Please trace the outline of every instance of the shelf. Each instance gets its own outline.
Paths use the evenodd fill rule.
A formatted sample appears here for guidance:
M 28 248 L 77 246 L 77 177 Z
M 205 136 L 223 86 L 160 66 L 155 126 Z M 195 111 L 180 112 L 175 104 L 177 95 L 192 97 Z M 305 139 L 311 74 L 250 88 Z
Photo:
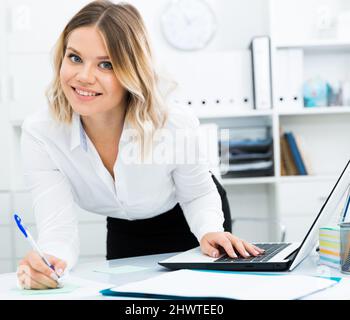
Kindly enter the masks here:
M 263 110 L 250 109 L 246 110 L 234 110 L 233 111 L 234 107 L 218 107 L 214 109 L 214 107 L 206 110 L 200 109 L 202 110 L 194 109 L 193 109 L 195 113 L 198 117 L 200 119 L 223 118 L 246 117 L 269 116 L 273 114 L 273 109 Z
M 350 106 L 333 106 L 331 107 L 309 107 L 307 108 L 305 107 L 301 109 L 293 109 L 279 110 L 278 109 L 277 114 L 281 116 L 296 115 L 313 115 L 318 114 L 316 115 L 329 114 L 343 114 L 350 113 Z
M 224 186 L 237 185 L 242 185 L 261 184 L 270 184 L 275 183 L 276 179 L 274 176 L 270 177 L 259 177 L 235 178 L 224 178 L 222 179 L 222 183 Z
M 312 182 L 333 181 L 335 182 L 339 177 L 340 176 L 330 175 L 308 175 L 304 176 L 286 176 L 276 177 L 276 181 L 279 183 L 293 183 Z
M 245 185 L 251 185 L 253 184 L 258 185 L 263 184 L 286 183 L 292 183 L 315 182 L 320 182 L 333 181 L 335 182 L 338 178 L 338 176 L 332 175 L 309 175 L 305 176 L 287 176 L 277 177 L 273 176 L 267 177 L 260 177 L 238 178 L 222 178 L 222 183 L 224 186 Z
M 274 44 L 277 49 L 300 48 L 301 48 L 307 51 L 321 50 L 332 51 L 339 51 L 350 50 L 350 40 L 328 39 L 314 39 L 314 40 L 295 42 L 281 42 Z

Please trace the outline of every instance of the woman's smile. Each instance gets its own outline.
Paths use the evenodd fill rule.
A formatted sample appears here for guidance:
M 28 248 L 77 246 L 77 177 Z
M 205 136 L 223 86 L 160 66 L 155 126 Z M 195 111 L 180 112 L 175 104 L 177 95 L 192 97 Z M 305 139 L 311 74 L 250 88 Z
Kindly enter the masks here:
M 80 89 L 75 87 L 71 87 L 74 93 L 74 95 L 78 100 L 83 101 L 90 101 L 94 100 L 98 97 L 102 95 L 101 93 Z

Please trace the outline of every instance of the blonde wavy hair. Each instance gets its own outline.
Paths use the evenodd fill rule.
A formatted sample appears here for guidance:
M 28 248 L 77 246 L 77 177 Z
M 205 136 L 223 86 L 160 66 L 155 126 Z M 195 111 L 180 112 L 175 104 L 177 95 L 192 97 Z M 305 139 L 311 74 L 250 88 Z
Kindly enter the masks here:
M 60 70 L 65 53 L 69 36 L 76 28 L 91 26 L 97 27 L 104 39 L 115 74 L 127 92 L 126 120 L 137 132 L 142 146 L 149 146 L 155 130 L 163 127 L 167 119 L 167 111 L 161 95 L 158 89 L 158 76 L 153 67 L 154 65 L 147 32 L 142 17 L 135 7 L 126 3 L 115 4 L 106 0 L 90 2 L 71 18 L 61 34 L 54 48 L 54 78 L 46 92 L 50 108 L 57 120 L 64 123 L 71 123 L 73 110 L 63 91 L 60 80 Z

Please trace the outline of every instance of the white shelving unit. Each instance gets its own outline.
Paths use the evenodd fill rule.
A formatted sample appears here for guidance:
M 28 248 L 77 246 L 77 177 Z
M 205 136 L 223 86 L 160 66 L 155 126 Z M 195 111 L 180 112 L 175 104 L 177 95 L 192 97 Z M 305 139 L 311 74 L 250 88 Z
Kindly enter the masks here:
M 290 130 L 299 136 L 303 141 L 303 151 L 311 164 L 312 172 L 309 176 L 280 176 L 280 163 L 279 134 L 275 136 L 275 150 L 276 186 L 275 190 L 276 214 L 287 229 L 287 240 L 302 241 L 301 237 L 316 216 L 331 190 L 344 166 L 350 158 L 350 129 L 348 125 L 350 118 L 350 106 L 317 107 L 294 109 L 287 106 L 283 109 L 274 105 L 275 122 L 286 131 Z M 338 39 L 336 28 L 335 18 L 341 11 L 350 9 L 347 3 L 341 0 L 321 3 L 313 0 L 301 1 L 270 0 L 270 34 L 272 46 L 272 63 L 274 79 L 273 83 L 274 101 L 277 101 L 277 94 L 276 74 L 278 73 L 276 59 L 279 50 L 292 49 L 301 49 L 303 53 L 303 81 L 319 76 L 328 81 L 340 80 L 339 81 L 349 80 L 350 70 L 348 62 L 350 58 L 350 40 Z M 331 30 L 321 32 L 317 27 L 317 13 L 320 6 L 328 6 L 330 12 L 334 15 Z M 298 21 L 297 26 L 291 21 Z
M 259 222 L 262 217 L 271 221 L 278 221 L 286 227 L 286 241 L 301 241 L 311 223 L 318 213 L 345 165 L 350 158 L 350 106 L 342 106 L 303 108 L 296 108 L 286 105 L 284 109 L 276 106 L 277 92 L 276 78 L 277 68 L 276 57 L 279 50 L 302 48 L 304 56 L 304 81 L 319 74 L 327 80 L 350 80 L 350 39 L 325 38 L 314 31 L 315 27 L 310 20 L 315 19 L 315 12 L 320 4 L 314 0 L 301 1 L 269 0 L 270 37 L 272 46 L 273 104 L 270 110 L 257 110 L 251 109 L 235 111 L 234 106 L 223 107 L 215 105 L 194 108 L 202 123 L 215 122 L 221 129 L 229 126 L 233 129 L 238 127 L 254 125 L 270 125 L 274 143 L 274 177 L 240 178 L 223 179 L 223 183 L 226 188 L 230 202 L 232 216 L 256 218 Z M 280 141 L 280 126 L 286 131 L 290 130 L 302 137 L 304 150 L 311 165 L 312 172 L 306 176 L 281 176 Z M 233 230 L 245 238 L 255 239 L 258 226 L 252 224 L 243 230 L 238 227 Z M 267 232 L 258 234 L 266 240 L 279 240 L 278 226 L 265 226 Z M 342 0 L 327 2 L 335 14 L 345 10 L 350 10 L 350 6 Z M 296 28 L 294 21 L 298 21 Z

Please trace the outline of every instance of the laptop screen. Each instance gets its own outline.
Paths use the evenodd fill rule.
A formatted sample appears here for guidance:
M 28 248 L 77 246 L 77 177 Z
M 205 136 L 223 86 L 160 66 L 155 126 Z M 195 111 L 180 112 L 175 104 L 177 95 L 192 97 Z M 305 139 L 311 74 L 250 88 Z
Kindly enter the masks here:
M 311 252 L 315 245 L 317 241 L 319 229 L 323 223 L 327 223 L 334 213 L 348 188 L 350 184 L 350 162 L 349 160 L 341 174 L 332 190 L 326 200 L 308 232 L 305 237 L 299 248 L 292 264 L 289 270 L 292 270 Z

